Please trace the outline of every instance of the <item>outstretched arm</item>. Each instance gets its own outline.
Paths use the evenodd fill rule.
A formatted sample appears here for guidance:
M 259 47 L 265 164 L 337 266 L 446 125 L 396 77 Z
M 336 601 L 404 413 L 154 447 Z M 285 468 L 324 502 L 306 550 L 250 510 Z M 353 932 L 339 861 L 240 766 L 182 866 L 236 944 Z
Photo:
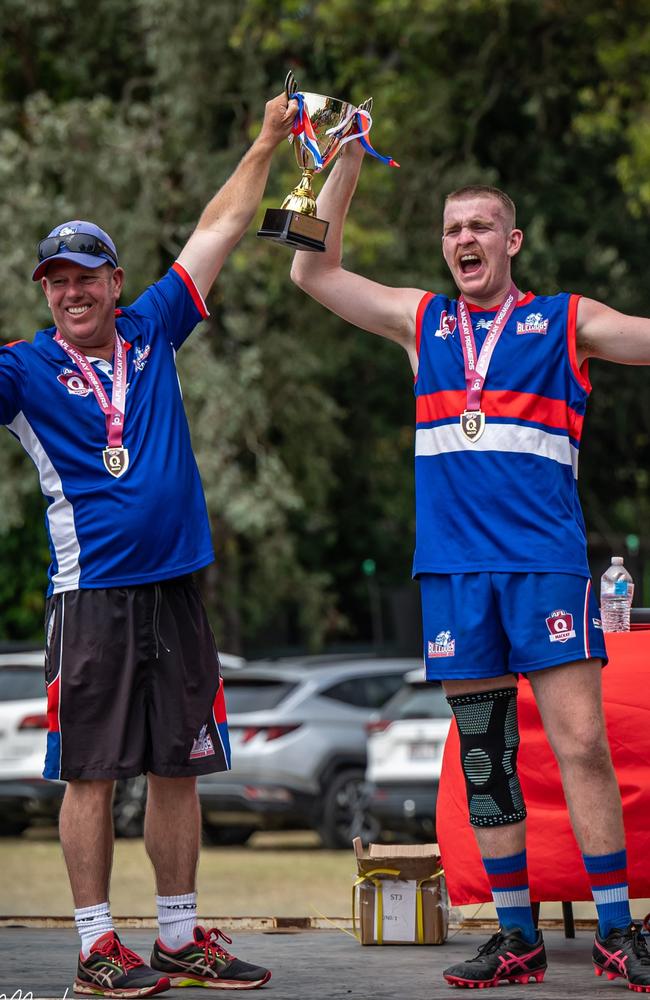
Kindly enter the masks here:
M 315 299 L 345 320 L 363 329 L 396 341 L 407 351 L 414 373 L 418 372 L 415 338 L 415 321 L 417 308 L 424 292 L 418 289 L 389 287 L 348 271 L 342 267 L 342 238 L 344 222 L 357 184 L 364 152 L 358 142 L 347 144 L 327 180 L 318 199 L 318 216 L 330 222 L 327 237 L 327 247 L 324 253 L 300 251 L 295 254 L 291 275 L 293 281 Z
M 577 358 L 579 367 L 586 358 L 593 357 L 628 365 L 650 365 L 650 318 L 631 316 L 621 313 L 602 303 L 591 299 L 583 298 L 578 302 L 576 329 Z
M 288 101 L 284 93 L 266 103 L 263 125 L 260 133 L 233 173 L 205 208 L 195 229 L 178 258 L 178 262 L 190 273 L 202 296 L 206 296 L 217 277 L 229 253 L 245 232 L 259 205 L 265 188 L 273 153 L 278 144 L 289 135 L 298 108 L 295 100 Z

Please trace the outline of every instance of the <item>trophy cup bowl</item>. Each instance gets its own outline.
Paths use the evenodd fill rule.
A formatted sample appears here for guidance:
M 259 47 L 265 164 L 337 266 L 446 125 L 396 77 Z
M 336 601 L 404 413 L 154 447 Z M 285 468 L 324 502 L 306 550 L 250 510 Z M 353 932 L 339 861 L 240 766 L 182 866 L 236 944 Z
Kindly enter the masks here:
M 316 200 L 311 184 L 314 173 L 323 169 L 334 159 L 342 140 L 354 127 L 354 112 L 358 109 L 353 104 L 324 95 L 311 93 L 303 93 L 304 110 L 310 119 L 314 135 L 324 166 L 317 168 L 313 156 L 295 135 L 288 137 L 293 143 L 296 160 L 302 172 L 301 180 L 278 209 L 267 209 L 262 225 L 257 235 L 295 249 L 321 252 L 325 251 L 325 239 L 329 223 L 316 215 Z M 290 72 L 284 85 L 288 98 L 292 98 L 298 89 Z

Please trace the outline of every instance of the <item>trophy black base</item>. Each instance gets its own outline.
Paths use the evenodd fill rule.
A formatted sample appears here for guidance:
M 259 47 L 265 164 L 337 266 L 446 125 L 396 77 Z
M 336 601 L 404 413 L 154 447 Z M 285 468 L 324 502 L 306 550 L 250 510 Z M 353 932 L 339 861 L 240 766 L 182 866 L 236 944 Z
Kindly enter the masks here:
M 292 210 L 282 209 L 267 209 L 258 236 L 299 250 L 321 252 L 325 251 L 325 238 L 329 225 L 327 221 Z

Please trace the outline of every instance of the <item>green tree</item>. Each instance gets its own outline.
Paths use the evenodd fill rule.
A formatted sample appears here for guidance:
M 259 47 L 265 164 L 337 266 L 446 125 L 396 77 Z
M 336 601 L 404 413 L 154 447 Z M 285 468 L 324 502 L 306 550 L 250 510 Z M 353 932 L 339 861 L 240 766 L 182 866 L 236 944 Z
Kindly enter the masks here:
M 515 274 L 520 286 L 549 293 L 561 289 L 582 292 L 631 313 L 650 313 L 645 284 L 650 160 L 648 39 L 650 3 L 580 0 L 568 6 L 556 0 L 379 0 L 370 6 L 357 0 L 225 0 L 209 5 L 195 0 L 97 0 L 91 17 L 71 0 L 35 0 L 28 8 L 16 0 L 0 0 L 0 14 L 8 27 L 0 44 L 0 218 L 4 271 L 0 294 L 0 322 L 6 340 L 27 337 L 48 319 L 41 294 L 29 281 L 35 243 L 57 220 L 90 216 L 114 234 L 127 272 L 126 301 L 165 269 L 183 244 L 210 193 L 225 179 L 260 126 L 264 101 L 278 91 L 290 66 L 304 89 L 375 103 L 374 145 L 402 162 L 399 171 L 366 162 L 345 237 L 345 264 L 384 283 L 451 291 L 439 250 L 441 206 L 446 192 L 468 182 L 492 182 L 510 191 L 527 237 Z M 372 556 L 384 591 L 408 578 L 413 532 L 411 378 L 405 360 L 396 346 L 352 330 L 288 284 L 289 254 L 255 239 L 251 232 L 231 257 L 209 301 L 211 316 L 179 355 L 180 372 L 215 535 L 217 562 L 203 580 L 223 647 L 368 638 L 370 627 L 362 560 Z M 582 458 L 581 489 L 588 527 L 596 546 L 610 546 L 626 532 L 636 531 L 648 547 L 650 418 L 642 406 L 645 372 L 594 363 L 594 389 Z M 30 566 L 41 566 L 43 545 L 34 477 L 6 436 L 0 447 L 0 491 L 5 513 L 0 531 L 23 531 L 21 547 Z M 40 627 L 40 614 L 31 611 L 32 576 L 1 590 L 0 627 L 13 634 Z M 264 206 L 278 205 L 299 177 L 289 148 L 276 156 Z

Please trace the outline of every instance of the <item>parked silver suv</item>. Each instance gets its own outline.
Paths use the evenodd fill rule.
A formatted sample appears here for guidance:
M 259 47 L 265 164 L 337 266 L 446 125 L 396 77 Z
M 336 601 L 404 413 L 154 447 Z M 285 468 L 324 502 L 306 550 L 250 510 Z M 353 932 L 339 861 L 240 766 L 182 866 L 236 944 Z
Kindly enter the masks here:
M 199 777 L 199 791 L 206 834 L 214 843 L 243 843 L 257 829 L 314 828 L 327 848 L 348 847 L 354 835 L 370 838 L 378 832 L 376 827 L 368 827 L 363 793 L 366 762 L 366 723 L 401 686 L 404 675 L 422 663 L 416 659 L 381 659 L 369 657 L 322 656 L 250 663 L 239 671 L 223 671 L 233 759 L 233 771 Z

